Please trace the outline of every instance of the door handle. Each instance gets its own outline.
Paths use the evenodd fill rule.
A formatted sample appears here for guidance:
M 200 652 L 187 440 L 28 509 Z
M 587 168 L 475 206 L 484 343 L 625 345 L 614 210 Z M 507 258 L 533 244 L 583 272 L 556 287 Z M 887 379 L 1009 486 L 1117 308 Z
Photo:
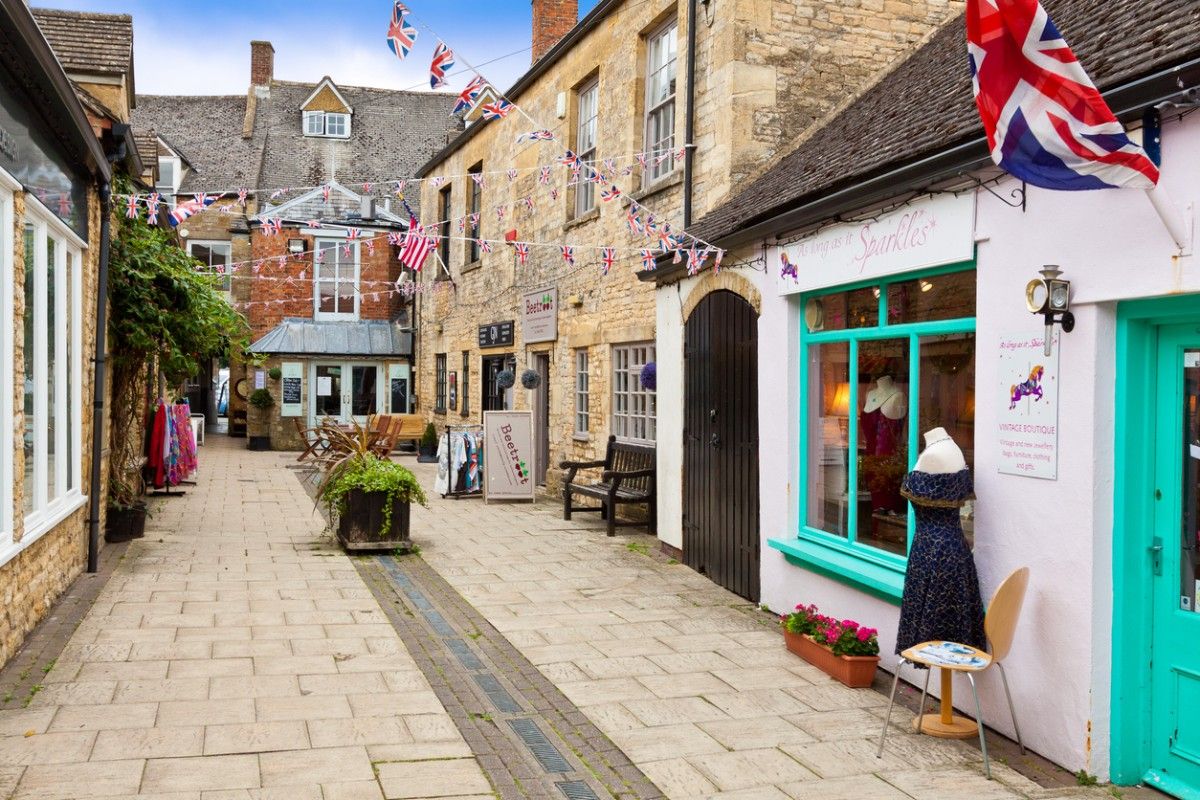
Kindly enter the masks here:
M 1151 545 L 1147 549 L 1151 556 L 1153 574 L 1156 576 L 1162 576 L 1162 559 L 1164 548 L 1162 537 L 1154 537 Z
M 721 445 L 721 441 L 719 435 L 713 432 L 710 442 L 711 446 L 718 449 Z

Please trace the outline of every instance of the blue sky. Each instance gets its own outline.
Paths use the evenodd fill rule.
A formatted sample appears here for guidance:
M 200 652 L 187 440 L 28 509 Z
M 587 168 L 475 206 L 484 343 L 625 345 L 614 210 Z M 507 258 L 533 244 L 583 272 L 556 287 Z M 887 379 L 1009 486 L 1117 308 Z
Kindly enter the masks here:
M 237 0 L 34 0 L 34 6 L 130 14 L 134 17 L 136 87 L 139 93 L 166 94 L 244 94 L 249 80 L 249 40 L 271 40 L 276 50 L 275 76 L 279 79 L 313 82 L 328 74 L 338 83 L 398 89 L 428 88 L 428 68 L 435 42 L 434 36 L 420 26 L 416 48 L 404 62 L 398 61 L 387 48 L 385 38 L 392 4 L 390 0 L 260 0 L 256 3 Z M 462 69 L 464 59 L 476 65 L 515 53 L 480 69 L 499 88 L 507 88 L 530 64 L 531 0 L 406 0 L 416 19 L 436 32 L 460 56 L 455 70 Z M 580 0 L 581 15 L 595 5 L 598 0 Z

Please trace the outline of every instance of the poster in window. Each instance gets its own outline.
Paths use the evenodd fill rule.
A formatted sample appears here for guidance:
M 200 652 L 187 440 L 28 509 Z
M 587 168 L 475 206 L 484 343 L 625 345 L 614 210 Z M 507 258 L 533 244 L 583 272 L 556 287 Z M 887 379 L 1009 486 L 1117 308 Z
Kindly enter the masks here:
M 281 365 L 281 417 L 298 417 L 303 415 L 302 399 L 303 395 L 303 368 L 300 363 L 290 362 Z
M 485 501 L 500 500 L 524 500 L 533 501 L 535 497 L 535 481 L 532 474 L 532 466 L 535 461 L 533 442 L 533 424 L 531 411 L 485 411 L 484 416 L 484 462 L 486 466 L 484 485 Z
M 457 372 L 451 371 L 448 378 L 448 409 L 453 410 L 457 408 Z
M 1051 357 L 1044 356 L 1044 335 L 1021 333 L 1000 336 L 999 373 L 994 401 L 1000 403 L 997 433 L 1000 453 L 999 472 L 1050 480 L 1057 480 L 1058 448 L 1059 370 L 1060 334 L 1056 333 Z

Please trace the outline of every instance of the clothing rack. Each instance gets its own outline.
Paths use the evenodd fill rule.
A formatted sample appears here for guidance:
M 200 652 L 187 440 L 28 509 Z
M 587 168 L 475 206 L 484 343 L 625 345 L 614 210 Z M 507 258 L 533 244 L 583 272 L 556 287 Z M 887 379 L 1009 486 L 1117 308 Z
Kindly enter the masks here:
M 464 425 L 446 425 L 444 437 L 448 470 L 447 483 L 448 490 L 442 494 L 443 499 L 450 497 L 457 499 L 463 497 L 483 497 L 484 467 L 482 449 L 482 441 L 476 455 L 477 469 L 477 476 L 475 484 L 470 488 L 461 490 L 457 488 L 458 484 L 456 471 L 449 467 L 453 462 L 453 433 L 483 432 L 483 426 L 478 424 L 468 424 Z M 441 466 L 439 457 L 439 471 Z

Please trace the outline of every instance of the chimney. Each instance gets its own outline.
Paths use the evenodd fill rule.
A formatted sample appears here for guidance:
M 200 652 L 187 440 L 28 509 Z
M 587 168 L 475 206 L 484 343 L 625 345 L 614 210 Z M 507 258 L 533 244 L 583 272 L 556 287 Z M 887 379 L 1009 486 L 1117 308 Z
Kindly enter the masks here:
M 578 22 L 578 0 L 532 0 L 532 61 L 536 62 L 566 35 Z
M 269 88 L 273 79 L 274 51 L 273 45 L 267 41 L 251 41 L 251 76 L 250 85 L 255 88 L 262 87 Z

